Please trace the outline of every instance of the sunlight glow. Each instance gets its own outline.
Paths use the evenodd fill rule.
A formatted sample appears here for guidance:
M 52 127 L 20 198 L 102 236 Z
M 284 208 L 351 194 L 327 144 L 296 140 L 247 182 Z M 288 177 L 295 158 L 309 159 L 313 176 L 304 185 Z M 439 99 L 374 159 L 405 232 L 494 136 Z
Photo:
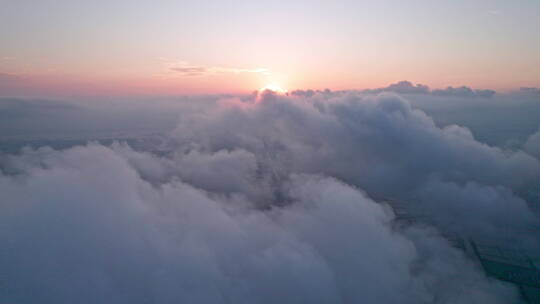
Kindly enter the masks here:
M 267 91 L 267 90 L 270 91 L 277 93 L 285 93 L 289 92 L 285 89 L 276 84 L 269 84 L 259 89 L 260 92 Z

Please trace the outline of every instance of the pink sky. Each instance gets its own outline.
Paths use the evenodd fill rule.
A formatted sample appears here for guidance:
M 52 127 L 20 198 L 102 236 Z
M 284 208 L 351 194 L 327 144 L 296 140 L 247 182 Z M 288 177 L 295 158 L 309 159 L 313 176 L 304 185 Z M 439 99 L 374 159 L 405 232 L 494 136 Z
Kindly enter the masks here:
M 508 90 L 520 87 L 540 87 L 540 39 L 532 39 L 540 36 L 540 1 L 523 1 L 515 5 L 507 1 L 464 1 L 440 2 L 417 0 L 406 3 L 399 1 L 349 1 L 327 2 L 295 1 L 285 4 L 272 2 L 235 0 L 209 3 L 197 1 L 164 1 L 157 5 L 151 1 L 140 1 L 135 5 L 129 1 L 99 1 L 83 2 L 62 0 L 51 2 L 8 1 L 0 12 L 4 26 L 0 27 L 0 96 L 115 95 L 157 95 L 249 92 L 271 84 L 288 89 L 359 89 L 379 87 L 402 80 L 425 84 L 434 88 L 466 85 L 471 87 Z

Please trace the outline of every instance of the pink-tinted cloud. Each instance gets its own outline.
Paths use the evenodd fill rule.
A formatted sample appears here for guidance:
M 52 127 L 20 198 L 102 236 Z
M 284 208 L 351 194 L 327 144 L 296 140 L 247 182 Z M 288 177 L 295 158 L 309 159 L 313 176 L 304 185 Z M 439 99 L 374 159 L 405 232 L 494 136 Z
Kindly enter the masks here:
M 247 73 L 260 73 L 265 75 L 269 75 L 270 73 L 268 69 L 262 68 L 252 68 L 254 69 L 232 67 L 212 66 L 192 65 L 187 62 L 182 62 L 174 64 L 170 68 L 171 71 L 177 72 L 178 75 L 185 76 L 205 76 L 210 75 L 232 73 L 232 74 Z

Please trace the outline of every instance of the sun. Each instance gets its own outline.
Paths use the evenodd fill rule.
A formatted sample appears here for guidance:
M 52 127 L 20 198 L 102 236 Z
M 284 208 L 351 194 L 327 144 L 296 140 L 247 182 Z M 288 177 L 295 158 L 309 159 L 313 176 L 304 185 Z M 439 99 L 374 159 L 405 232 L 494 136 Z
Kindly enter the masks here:
M 281 93 L 283 94 L 288 92 L 287 90 L 283 88 L 276 84 L 272 83 L 273 84 L 269 84 L 259 89 L 259 92 L 267 91 L 271 91 L 277 93 Z

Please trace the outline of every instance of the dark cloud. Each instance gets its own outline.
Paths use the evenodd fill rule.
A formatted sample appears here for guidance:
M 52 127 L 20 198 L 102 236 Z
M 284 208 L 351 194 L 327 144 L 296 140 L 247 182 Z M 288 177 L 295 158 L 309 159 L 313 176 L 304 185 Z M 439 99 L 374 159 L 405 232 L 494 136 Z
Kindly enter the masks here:
M 421 109 L 434 119 L 438 126 L 442 127 L 453 124 L 457 124 L 469 128 L 477 140 L 492 145 L 513 149 L 519 149 L 531 134 L 535 132 L 540 124 L 540 96 L 532 94 L 526 94 L 520 90 L 508 92 L 498 93 L 489 98 L 479 98 L 474 96 L 442 95 L 406 95 L 413 107 Z
M 428 86 L 420 84 L 414 85 L 408 81 L 400 81 L 400 82 L 392 84 L 387 87 L 375 89 L 369 89 L 364 92 L 368 93 L 392 92 L 406 94 L 426 94 L 430 92 Z
M 121 134 L 131 135 L 136 134 L 162 132 L 175 126 L 180 109 L 201 106 L 213 98 L 220 98 L 218 95 L 214 97 L 181 97 L 168 100 L 161 99 L 149 100 L 132 100 L 128 101 L 91 99 L 87 100 L 60 100 L 13 98 L 0 98 L 0 140 L 15 139 L 19 140 L 30 139 L 84 139 L 113 138 Z M 4 145 L 0 145 L 1 151 Z
M 309 89 L 307 90 L 294 90 L 290 92 L 290 95 L 295 96 L 311 97 L 315 95 L 315 94 L 319 94 L 323 95 L 327 97 L 336 96 L 345 91 L 333 91 L 329 89 L 319 90 L 313 90 Z
M 525 143 L 523 149 L 528 153 L 534 156 L 538 159 L 540 160 L 540 130 L 538 130 L 538 131 L 529 137 Z
M 440 96 L 451 97 L 461 97 L 465 98 L 470 97 L 478 97 L 489 98 L 496 94 L 496 92 L 492 90 L 474 90 L 468 87 L 464 86 L 459 87 L 455 88 L 450 86 L 445 89 L 437 89 L 431 90 L 428 86 L 420 84 L 415 85 L 408 81 L 400 81 L 400 82 L 392 84 L 386 87 L 373 89 L 369 89 L 362 91 L 365 93 L 370 93 L 393 92 L 401 94 L 431 94 Z
M 540 88 L 528 87 L 521 87 L 518 92 L 527 95 L 540 96 Z
M 492 90 L 474 90 L 468 87 L 464 86 L 459 87 L 455 88 L 450 86 L 445 89 L 437 89 L 432 91 L 432 94 L 437 95 L 443 96 L 460 97 L 480 97 L 489 98 L 493 96 L 496 92 Z

